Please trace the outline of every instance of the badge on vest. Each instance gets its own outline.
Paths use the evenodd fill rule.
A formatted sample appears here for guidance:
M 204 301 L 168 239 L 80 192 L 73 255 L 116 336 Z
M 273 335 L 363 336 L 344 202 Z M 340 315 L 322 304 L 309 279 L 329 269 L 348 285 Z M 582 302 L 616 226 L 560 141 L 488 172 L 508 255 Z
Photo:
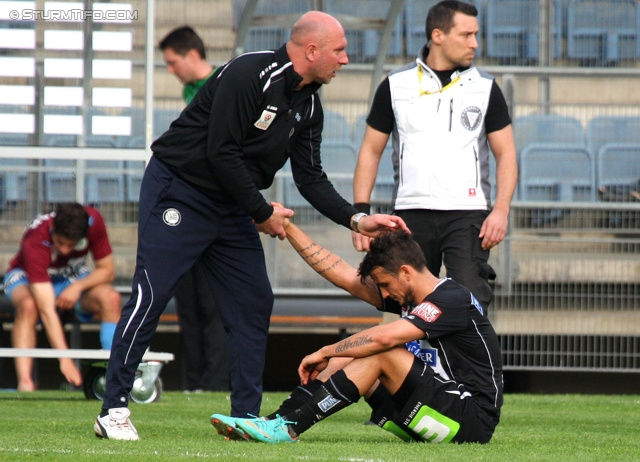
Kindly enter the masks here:
M 462 111 L 461 118 L 461 123 L 466 130 L 473 131 L 479 127 L 482 121 L 482 111 L 477 106 L 471 106 L 466 108 Z
M 276 113 L 265 110 L 264 110 L 259 120 L 255 122 L 254 126 L 259 129 L 263 130 L 267 130 L 271 124 L 274 120 L 276 115 Z

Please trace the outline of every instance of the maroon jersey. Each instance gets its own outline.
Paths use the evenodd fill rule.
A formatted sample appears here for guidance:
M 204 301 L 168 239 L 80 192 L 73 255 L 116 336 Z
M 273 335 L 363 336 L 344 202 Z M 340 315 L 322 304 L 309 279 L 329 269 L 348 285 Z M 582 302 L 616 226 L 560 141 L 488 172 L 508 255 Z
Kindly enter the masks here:
M 23 236 L 18 254 L 11 260 L 8 271 L 19 268 L 24 270 L 30 283 L 49 282 L 52 277 L 70 277 L 74 275 L 80 266 L 86 265 L 86 256 L 91 253 L 94 262 L 109 256 L 112 252 L 103 219 L 98 210 L 85 206 L 85 209 L 89 215 L 89 227 L 87 237 L 79 241 L 75 250 L 66 256 L 59 255 L 54 248 L 52 241 L 52 224 L 55 213 L 53 212 L 38 216 L 27 228 Z

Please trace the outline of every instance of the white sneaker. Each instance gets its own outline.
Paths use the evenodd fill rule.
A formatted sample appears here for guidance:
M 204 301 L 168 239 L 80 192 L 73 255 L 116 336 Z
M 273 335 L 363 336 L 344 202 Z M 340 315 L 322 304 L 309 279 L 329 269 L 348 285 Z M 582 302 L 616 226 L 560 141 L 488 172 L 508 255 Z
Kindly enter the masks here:
M 129 418 L 131 412 L 127 407 L 109 409 L 107 416 L 97 418 L 94 424 L 94 431 L 97 437 L 116 440 L 139 440 L 138 432 Z

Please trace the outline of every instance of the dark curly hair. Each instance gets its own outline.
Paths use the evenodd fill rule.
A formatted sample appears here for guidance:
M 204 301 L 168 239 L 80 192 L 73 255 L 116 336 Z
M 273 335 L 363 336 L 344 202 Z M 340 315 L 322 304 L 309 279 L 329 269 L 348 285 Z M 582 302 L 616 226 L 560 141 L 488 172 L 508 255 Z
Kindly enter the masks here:
M 398 274 L 399 270 L 402 265 L 408 265 L 421 272 L 426 266 L 426 261 L 423 253 L 416 241 L 412 238 L 410 234 L 404 231 L 396 231 L 383 234 L 375 239 L 371 242 L 370 249 L 363 259 L 359 266 L 358 273 L 362 281 L 370 277 L 372 272 L 377 268 L 381 268 L 385 271 L 392 274 Z
M 53 221 L 53 232 L 68 239 L 77 242 L 87 236 L 89 225 L 89 216 L 86 210 L 80 203 L 73 202 L 61 203 L 56 206 L 55 211 L 55 215 Z

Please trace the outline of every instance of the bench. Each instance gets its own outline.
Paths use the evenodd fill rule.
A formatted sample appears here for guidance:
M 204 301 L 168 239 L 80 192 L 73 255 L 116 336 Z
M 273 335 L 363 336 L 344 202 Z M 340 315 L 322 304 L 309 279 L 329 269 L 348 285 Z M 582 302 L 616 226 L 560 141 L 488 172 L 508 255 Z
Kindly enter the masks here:
M 297 290 L 284 293 L 275 291 L 275 301 L 269 330 L 270 334 L 306 334 L 337 335 L 341 340 L 354 333 L 381 323 L 383 315 L 373 307 L 338 290 L 321 297 L 314 291 Z M 84 394 L 89 399 L 100 399 L 104 391 L 104 378 L 109 352 L 103 350 L 81 349 L 82 332 L 98 332 L 100 328 L 99 322 L 81 323 L 75 320 L 64 322 L 64 328 L 69 334 L 69 350 L 57 350 L 41 348 L 19 351 L 12 348 L 0 348 L 0 357 L 17 357 L 20 353 L 30 357 L 47 359 L 66 357 L 89 362 L 89 370 L 84 376 Z M 135 382 L 131 397 L 135 402 L 151 402 L 158 399 L 162 390 L 162 382 L 158 375 L 163 364 L 174 359 L 172 353 L 146 353 L 159 356 L 145 356 L 147 366 L 143 366 Z M 156 332 L 174 334 L 180 332 L 178 317 L 172 300 L 161 316 Z M 4 296 L 0 294 L 0 336 L 11 331 L 13 324 L 13 310 Z M 123 304 L 130 295 L 130 287 L 115 285 L 116 289 L 123 296 Z M 0 346 L 7 346 L 8 342 L 4 341 Z
M 100 399 L 104 397 L 106 378 L 106 369 L 110 354 L 109 350 L 83 349 L 67 349 L 63 350 L 47 348 L 0 348 L 0 357 L 7 358 L 25 357 L 32 358 L 52 359 L 69 358 L 90 361 L 90 366 L 83 376 L 83 391 L 87 399 Z M 143 356 L 142 361 L 138 367 L 130 397 L 135 402 L 143 404 L 158 401 L 161 396 L 163 388 L 159 374 L 164 364 L 174 360 L 173 353 L 147 351 Z

